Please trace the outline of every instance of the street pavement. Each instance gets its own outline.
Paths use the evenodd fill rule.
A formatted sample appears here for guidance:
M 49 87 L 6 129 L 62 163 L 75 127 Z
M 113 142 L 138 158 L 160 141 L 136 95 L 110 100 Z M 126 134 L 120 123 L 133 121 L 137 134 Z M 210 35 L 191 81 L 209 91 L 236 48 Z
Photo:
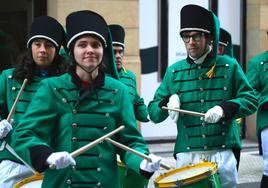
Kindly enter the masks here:
M 237 188 L 259 188 L 262 175 L 263 165 L 263 161 L 262 157 L 258 153 L 258 146 L 257 142 L 252 141 L 248 140 L 242 140 L 243 149 L 242 150 L 240 159 L 240 163 L 238 173 L 238 183 Z M 150 151 L 155 154 L 160 156 L 164 158 L 162 162 L 172 167 L 175 167 L 175 161 L 172 155 L 172 151 L 174 146 L 174 143 L 159 143 L 155 144 L 149 144 Z M 154 188 L 154 179 L 164 172 L 166 171 L 164 170 L 159 170 L 152 176 L 149 182 L 148 187 L 149 188 Z

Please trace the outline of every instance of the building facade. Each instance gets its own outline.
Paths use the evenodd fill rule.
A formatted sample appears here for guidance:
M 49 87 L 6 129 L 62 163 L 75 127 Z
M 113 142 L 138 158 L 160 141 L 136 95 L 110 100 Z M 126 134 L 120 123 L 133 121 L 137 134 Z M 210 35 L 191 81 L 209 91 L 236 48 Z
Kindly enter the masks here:
M 104 16 L 108 24 L 119 24 L 125 27 L 126 33 L 125 67 L 136 73 L 138 88 L 141 96 L 145 98 L 146 103 L 153 98 L 153 95 L 165 72 L 166 67 L 176 60 L 185 56 L 181 43 L 176 42 L 180 40 L 179 35 L 179 17 L 180 8 L 185 4 L 193 3 L 193 1 L 187 0 L 83 0 L 1 0 L 0 13 L 0 52 L 1 60 L 0 73 L 3 69 L 14 66 L 16 62 L 16 58 L 25 48 L 29 26 L 34 18 L 41 15 L 49 15 L 59 20 L 64 26 L 66 17 L 70 12 L 87 9 L 95 11 Z M 268 38 L 267 34 L 268 24 L 268 0 L 240 0 L 236 1 L 228 0 L 223 1 L 201 0 L 194 2 L 214 11 L 217 14 L 225 29 L 229 30 L 234 38 L 235 51 L 236 57 L 245 71 L 246 69 L 246 62 L 252 57 L 263 51 L 268 50 Z M 152 125 L 149 123 L 145 124 L 141 124 L 141 130 L 146 139 L 162 139 L 175 137 L 176 131 L 167 119 L 165 126 Z M 256 139 L 255 132 L 255 114 L 244 119 L 244 127 L 242 133 L 243 137 L 251 139 Z

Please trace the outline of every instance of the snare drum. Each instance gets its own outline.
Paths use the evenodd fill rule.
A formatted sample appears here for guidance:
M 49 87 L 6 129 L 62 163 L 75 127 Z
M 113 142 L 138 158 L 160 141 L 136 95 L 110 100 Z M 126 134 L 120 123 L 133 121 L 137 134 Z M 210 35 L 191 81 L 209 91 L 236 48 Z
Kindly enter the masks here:
M 206 188 L 208 187 L 219 188 L 221 187 L 217 173 L 217 167 L 215 163 L 205 162 L 197 164 L 183 167 L 172 170 L 171 170 L 157 177 L 154 181 L 155 187 L 160 188 L 171 188 L 175 187 L 192 188 Z
M 41 174 L 36 174 L 32 176 L 20 181 L 19 182 L 15 184 L 13 188 L 41 188 L 42 183 L 43 179 L 43 175 Z
M 147 179 L 141 175 L 138 174 L 134 171 L 126 167 L 124 163 L 119 160 L 117 160 L 118 170 L 119 177 L 120 181 L 120 188 L 146 188 L 148 184 L 148 179 Z

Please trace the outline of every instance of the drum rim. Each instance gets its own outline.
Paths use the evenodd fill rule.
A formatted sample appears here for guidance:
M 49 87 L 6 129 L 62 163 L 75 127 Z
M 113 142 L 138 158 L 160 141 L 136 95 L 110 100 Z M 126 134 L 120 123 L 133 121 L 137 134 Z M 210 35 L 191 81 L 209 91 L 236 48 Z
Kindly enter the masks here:
M 34 174 L 34 175 L 24 179 L 16 183 L 13 188 L 18 188 L 23 185 L 28 184 L 26 183 L 32 182 L 36 180 L 43 180 L 43 175 L 38 173 L 36 174 Z
M 199 163 L 192 165 L 188 165 L 183 167 L 170 170 L 158 176 L 154 181 L 155 185 L 157 186 L 161 185 L 162 186 L 173 186 L 178 184 L 182 185 L 186 185 L 194 183 L 198 181 L 202 180 L 211 175 L 214 175 L 217 171 L 217 167 L 216 163 L 210 162 L 201 162 L 203 163 Z M 168 181 L 159 183 L 162 179 L 170 175 L 176 174 L 178 172 L 182 172 L 191 169 L 196 169 L 201 167 L 211 167 L 211 169 L 207 171 L 201 173 L 195 174 L 197 175 L 192 176 L 182 179 L 175 181 Z

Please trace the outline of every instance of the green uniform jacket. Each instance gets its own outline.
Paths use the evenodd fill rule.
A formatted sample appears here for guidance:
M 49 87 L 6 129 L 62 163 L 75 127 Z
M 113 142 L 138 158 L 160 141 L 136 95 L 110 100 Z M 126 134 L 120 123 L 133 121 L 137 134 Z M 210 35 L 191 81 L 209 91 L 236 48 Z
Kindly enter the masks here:
M 144 122 L 148 122 L 149 120 L 147 119 L 148 113 L 147 107 L 144 103 L 144 102 L 143 98 L 140 97 L 137 91 L 136 84 L 136 78 L 135 74 L 130 71 L 125 69 L 121 69 L 119 72 L 119 77 L 120 81 L 126 85 L 127 85 L 131 99 L 134 108 L 135 118 L 139 121 Z
M 174 154 L 181 152 L 215 150 L 241 147 L 238 130 L 236 127 L 235 119 L 249 115 L 255 112 L 257 104 L 257 100 L 254 94 L 254 91 L 249 84 L 241 68 L 235 59 L 225 56 L 218 56 L 216 62 L 215 75 L 210 79 L 206 74 L 215 63 L 211 61 L 206 61 L 200 65 L 188 62 L 184 60 L 178 62 L 169 67 L 159 87 L 156 92 L 153 101 L 149 102 L 148 109 L 151 120 L 157 123 L 165 120 L 168 116 L 168 112 L 160 109 L 158 105 L 167 95 L 178 94 L 181 104 L 181 109 L 205 113 L 214 106 L 219 105 L 223 108 L 225 118 L 214 124 L 207 123 L 203 121 L 198 117 L 182 114 L 181 113 L 177 122 L 177 129 L 178 133 L 174 151 Z
M 255 90 L 257 96 L 259 100 L 259 107 L 257 111 L 257 135 L 260 139 L 260 134 L 262 129 L 268 127 L 268 117 L 267 119 L 268 111 L 268 79 L 267 81 L 268 73 L 268 52 L 264 52 L 256 56 L 249 61 L 246 75 L 250 83 Z
M 59 77 L 45 80 L 41 82 L 41 86 L 28 109 L 23 119 L 14 132 L 13 146 L 23 159 L 30 162 L 36 170 L 41 171 L 46 170 L 43 182 L 42 187 L 47 188 L 69 187 L 78 188 L 88 187 L 119 188 L 119 180 L 117 170 L 117 164 L 116 153 L 119 152 L 122 161 L 139 174 L 139 166 L 142 158 L 127 152 L 118 149 L 110 143 L 105 141 L 97 145 L 86 152 L 75 158 L 77 166 L 73 167 L 69 167 L 59 170 L 55 170 L 47 169 L 45 161 L 52 151 L 63 151 L 72 152 L 110 132 L 121 125 L 125 125 L 125 128 L 111 138 L 117 141 L 143 153 L 148 154 L 148 149 L 136 126 L 136 122 L 126 85 L 125 86 L 117 80 L 103 74 L 99 74 L 94 88 L 83 92 L 79 91 L 79 83 L 73 74 L 67 73 Z
M 9 70 L 4 70 L 0 76 L 0 113 L 1 119 L 6 119 L 21 88 L 22 84 L 16 80 L 12 77 L 14 69 L 7 69 Z M 32 81 L 27 83 L 18 102 L 14 113 L 12 117 L 13 121 L 12 124 L 13 128 L 16 127 L 17 123 L 20 121 L 26 110 L 29 104 L 37 90 L 39 86 L 39 83 L 43 78 L 35 76 Z M 21 163 L 20 161 L 13 156 L 10 152 L 5 149 L 1 151 L 0 152 L 0 161 L 6 159 Z M 12 131 L 11 131 L 4 140 L 6 140 L 10 145 L 10 142 Z M 2 145 L 3 141 L 3 139 L 0 143 Z

